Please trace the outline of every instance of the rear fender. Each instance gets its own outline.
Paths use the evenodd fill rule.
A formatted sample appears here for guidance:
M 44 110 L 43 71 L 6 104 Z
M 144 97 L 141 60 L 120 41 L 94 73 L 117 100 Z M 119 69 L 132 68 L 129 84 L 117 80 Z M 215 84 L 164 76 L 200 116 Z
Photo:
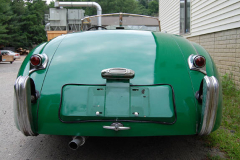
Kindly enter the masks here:
M 37 114 L 38 108 L 39 98 L 41 94 L 42 84 L 43 86 L 45 76 L 46 74 L 52 58 L 59 45 L 65 36 L 64 35 L 56 38 L 47 43 L 47 42 L 42 44 L 38 46 L 29 53 L 24 60 L 19 70 L 17 81 L 20 77 L 24 77 L 29 80 L 26 80 L 26 82 L 25 86 L 31 90 L 31 89 L 35 91 L 34 95 L 39 96 L 39 97 L 37 97 L 35 102 L 33 103 L 28 103 L 28 105 L 24 105 L 21 107 L 29 108 L 29 111 L 31 108 L 31 112 L 28 114 L 31 114 L 32 119 L 31 126 L 36 134 L 38 129 L 37 124 Z M 46 69 L 39 70 L 33 71 L 35 72 L 30 72 L 30 57 L 34 54 L 46 54 L 49 60 L 47 64 Z M 31 91 L 26 91 L 26 95 L 25 96 L 31 99 Z M 18 129 L 19 128 L 18 121 L 16 124 Z M 17 111 L 15 106 L 14 112 L 18 112 Z M 34 86 L 32 85 L 32 88 L 28 86 L 34 84 Z M 23 101 L 20 98 L 19 101 Z M 17 99 L 13 100 L 16 101 L 16 100 Z M 28 78 L 25 77 L 30 77 Z M 29 85 L 28 82 L 29 81 Z

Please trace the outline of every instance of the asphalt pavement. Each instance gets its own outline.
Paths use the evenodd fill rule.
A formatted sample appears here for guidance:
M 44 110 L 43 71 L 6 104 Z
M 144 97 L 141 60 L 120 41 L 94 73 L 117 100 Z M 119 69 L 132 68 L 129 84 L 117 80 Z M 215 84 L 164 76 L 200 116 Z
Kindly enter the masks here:
M 88 138 L 85 144 L 76 151 L 74 151 L 68 148 L 68 144 L 71 140 L 71 137 L 67 136 L 43 135 L 39 135 L 36 137 L 26 137 L 19 131 L 15 127 L 13 116 L 13 87 L 20 66 L 25 56 L 21 56 L 21 60 L 16 60 L 13 64 L 0 62 L 0 160 L 36 160 L 55 159 L 53 160 L 66 159 L 72 160 L 79 159 L 100 159 L 106 160 L 111 159 L 117 160 L 132 159 L 143 160 L 150 159 L 148 160 L 158 159 L 171 160 L 175 159 L 180 160 L 203 160 L 208 159 L 207 156 L 209 154 L 222 156 L 222 153 L 217 149 L 211 149 L 206 147 L 200 137 L 196 136 L 173 136 L 151 137 L 130 137 L 126 138 L 92 137 Z

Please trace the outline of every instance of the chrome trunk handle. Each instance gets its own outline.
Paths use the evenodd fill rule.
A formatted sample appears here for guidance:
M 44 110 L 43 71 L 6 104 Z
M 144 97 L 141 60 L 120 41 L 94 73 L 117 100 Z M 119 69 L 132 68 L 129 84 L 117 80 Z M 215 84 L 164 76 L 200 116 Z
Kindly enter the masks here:
M 133 70 L 125 68 L 107 68 L 109 69 L 105 69 L 101 71 L 101 74 L 102 78 L 107 79 L 130 79 L 134 78 L 135 74 L 135 72 Z
M 103 128 L 108 129 L 109 129 L 117 131 L 122 130 L 128 130 L 131 128 L 129 127 L 124 127 L 123 124 L 119 123 L 112 123 L 111 126 L 103 126 Z

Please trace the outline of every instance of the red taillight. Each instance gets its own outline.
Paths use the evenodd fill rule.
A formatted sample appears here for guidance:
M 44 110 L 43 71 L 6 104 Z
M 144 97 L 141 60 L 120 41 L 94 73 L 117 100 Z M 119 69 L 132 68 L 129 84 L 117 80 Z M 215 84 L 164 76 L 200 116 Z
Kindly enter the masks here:
M 31 56 L 30 61 L 33 66 L 37 66 L 41 65 L 41 57 L 36 55 L 32 55 L 34 56 Z
M 16 56 L 19 56 L 19 54 L 16 54 Z
M 196 56 L 193 61 L 194 62 L 194 66 L 198 68 L 204 67 L 206 63 L 206 59 L 202 56 Z

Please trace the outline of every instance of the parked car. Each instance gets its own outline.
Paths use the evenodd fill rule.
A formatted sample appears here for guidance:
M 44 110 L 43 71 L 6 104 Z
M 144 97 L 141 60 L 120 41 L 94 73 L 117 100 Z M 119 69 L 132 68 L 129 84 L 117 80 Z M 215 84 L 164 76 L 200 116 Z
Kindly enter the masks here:
M 9 52 L 2 50 L 0 50 L 0 62 L 10 62 L 12 64 L 14 61 L 14 56 L 9 53 Z
M 181 36 L 160 32 L 160 23 L 158 18 L 140 15 L 120 13 L 101 15 L 104 22 L 104 17 L 109 17 L 107 24 L 97 25 L 99 16 L 92 16 L 83 18 L 82 32 L 62 35 L 38 46 L 25 58 L 19 71 L 15 84 L 15 98 L 14 102 L 16 127 L 26 136 L 35 136 L 39 134 L 64 135 L 75 136 L 69 144 L 72 149 L 76 149 L 85 142 L 85 137 L 92 136 L 108 136 L 121 137 L 144 136 L 189 135 L 207 135 L 219 128 L 222 114 L 222 90 L 217 69 L 210 55 L 204 48 L 197 44 L 189 41 Z
M 13 55 L 14 56 L 14 60 L 19 59 L 20 59 L 20 54 L 18 53 L 16 53 L 10 50 L 2 50 L 0 51 L 4 53 L 7 52 L 9 56 L 10 55 Z

